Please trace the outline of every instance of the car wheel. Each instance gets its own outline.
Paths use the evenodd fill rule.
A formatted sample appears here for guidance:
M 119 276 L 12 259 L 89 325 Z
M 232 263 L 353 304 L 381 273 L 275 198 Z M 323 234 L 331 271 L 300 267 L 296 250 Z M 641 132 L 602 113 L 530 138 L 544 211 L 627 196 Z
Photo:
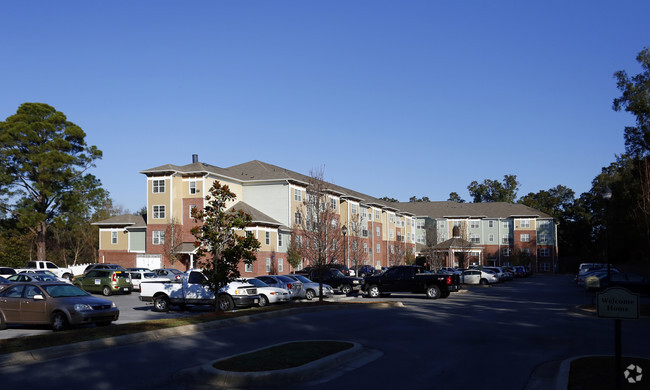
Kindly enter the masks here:
M 308 289 L 305 294 L 305 298 L 308 300 L 312 300 L 316 295 L 315 291 L 310 289 Z
M 169 299 L 167 296 L 163 295 L 159 295 L 159 296 L 154 297 L 153 303 L 154 307 L 154 310 L 160 312 L 165 312 L 169 311 L 170 303 Z
M 222 295 L 218 297 L 218 306 L 219 310 L 224 311 L 230 311 L 234 310 L 234 302 L 232 298 L 228 295 Z
M 6 329 L 7 325 L 5 320 L 2 314 L 0 314 L 0 330 L 2 330 Z
M 260 294 L 260 296 L 259 307 L 263 307 L 268 305 L 269 302 L 267 297 L 264 295 Z
M 435 285 L 430 285 L 432 286 L 428 286 L 426 290 L 426 294 L 428 298 L 435 299 L 439 298 L 441 294 L 440 289 Z
M 346 295 L 350 294 L 352 291 L 352 287 L 350 286 L 351 285 L 345 284 L 341 286 L 340 289 L 341 292 Z
M 105 296 L 110 296 L 112 293 L 111 288 L 108 286 L 104 286 L 102 289 L 102 294 Z
M 481 279 L 480 281 L 480 285 L 487 285 L 488 283 L 487 279 Z
M 52 314 L 51 319 L 51 323 L 53 331 L 56 332 L 64 330 L 68 327 L 68 321 L 66 316 L 63 312 L 57 311 Z
M 370 298 L 378 298 L 381 294 L 378 287 L 379 286 L 373 285 L 368 288 L 368 294 Z

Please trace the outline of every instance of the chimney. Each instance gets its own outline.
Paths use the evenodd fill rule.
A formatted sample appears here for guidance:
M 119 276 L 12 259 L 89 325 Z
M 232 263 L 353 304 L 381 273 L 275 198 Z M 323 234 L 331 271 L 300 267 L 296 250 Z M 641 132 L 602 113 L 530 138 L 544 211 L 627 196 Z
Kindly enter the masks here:
M 192 163 L 197 163 L 198 161 L 198 154 L 192 154 Z

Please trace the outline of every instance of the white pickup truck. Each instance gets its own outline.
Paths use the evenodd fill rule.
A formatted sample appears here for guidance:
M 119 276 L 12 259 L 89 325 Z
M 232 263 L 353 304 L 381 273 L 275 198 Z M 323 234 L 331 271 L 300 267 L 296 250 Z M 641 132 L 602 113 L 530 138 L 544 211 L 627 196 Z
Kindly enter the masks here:
M 140 285 L 140 294 L 139 299 L 144 302 L 153 302 L 155 311 L 168 311 L 173 304 L 183 307 L 187 305 L 215 305 L 215 296 L 203 283 L 206 277 L 200 270 L 190 270 L 183 274 L 181 278 L 173 281 L 162 278 L 143 280 Z M 221 311 L 228 311 L 233 310 L 237 307 L 250 307 L 259 305 L 260 299 L 255 286 L 239 282 L 232 282 L 219 292 L 217 302 Z
M 58 267 L 57 265 L 50 261 L 28 261 L 25 268 L 20 268 L 15 270 L 17 274 L 23 271 L 44 270 L 50 271 L 60 278 L 65 278 L 71 281 L 74 275 L 70 269 Z

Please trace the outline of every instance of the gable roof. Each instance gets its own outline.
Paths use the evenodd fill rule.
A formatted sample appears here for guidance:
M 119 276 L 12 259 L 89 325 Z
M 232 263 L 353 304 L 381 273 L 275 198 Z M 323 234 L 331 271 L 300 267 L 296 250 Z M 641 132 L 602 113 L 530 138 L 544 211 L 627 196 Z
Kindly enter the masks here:
M 533 218 L 552 219 L 550 215 L 525 205 L 502 202 L 468 203 L 461 203 L 450 201 L 442 201 L 438 202 L 403 202 L 395 204 L 401 209 L 412 212 L 417 216 L 427 216 L 433 218 Z
M 281 223 L 253 207 L 242 201 L 239 201 L 229 208 L 228 210 L 240 210 L 250 215 L 252 219 L 252 223 L 255 225 L 268 225 L 278 227 L 284 226 Z
M 146 226 L 145 220 L 142 216 L 138 215 L 124 214 L 126 215 L 121 215 L 112 217 L 105 220 L 100 221 L 92 223 L 92 225 L 103 226 L 130 227 L 138 227 L 145 228 Z

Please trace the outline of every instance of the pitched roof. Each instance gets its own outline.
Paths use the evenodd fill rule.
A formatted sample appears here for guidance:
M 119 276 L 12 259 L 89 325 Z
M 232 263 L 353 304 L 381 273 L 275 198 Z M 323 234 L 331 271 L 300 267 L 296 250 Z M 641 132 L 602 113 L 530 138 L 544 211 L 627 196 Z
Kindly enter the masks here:
M 253 207 L 242 201 L 239 201 L 228 210 L 240 210 L 250 215 L 252 219 L 252 223 L 257 225 L 258 224 L 276 226 L 278 227 L 283 226 L 281 223 Z
M 515 204 L 504 202 L 466 203 L 461 203 L 450 201 L 443 201 L 439 202 L 403 202 L 395 204 L 399 209 L 409 211 L 418 216 L 428 216 L 432 218 L 507 218 L 520 217 L 543 218 L 552 218 L 551 216 L 540 211 L 522 204 Z
M 126 214 L 112 217 L 105 220 L 100 221 L 92 223 L 92 225 L 105 226 L 110 226 L 133 227 L 146 227 L 145 221 L 143 217 L 139 215 Z

